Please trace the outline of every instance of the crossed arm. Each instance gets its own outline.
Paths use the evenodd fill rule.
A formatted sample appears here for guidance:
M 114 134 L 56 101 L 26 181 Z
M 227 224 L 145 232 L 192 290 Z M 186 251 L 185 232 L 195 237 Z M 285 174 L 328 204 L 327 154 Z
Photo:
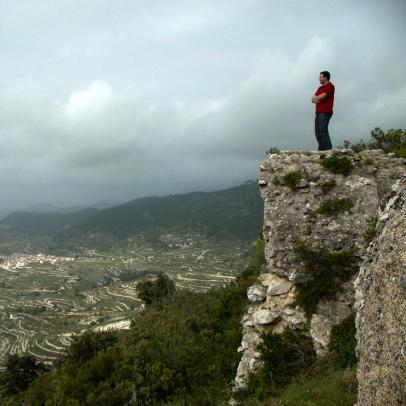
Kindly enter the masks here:
M 327 93 L 322 93 L 322 94 L 315 96 L 317 95 L 313 95 L 311 100 L 313 104 L 314 103 L 316 104 L 318 103 L 327 97 Z

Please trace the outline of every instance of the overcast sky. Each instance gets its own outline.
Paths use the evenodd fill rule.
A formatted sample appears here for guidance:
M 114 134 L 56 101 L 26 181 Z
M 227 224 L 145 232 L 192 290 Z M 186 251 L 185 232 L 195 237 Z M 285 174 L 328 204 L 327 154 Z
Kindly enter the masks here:
M 335 108 L 330 127 L 333 144 L 338 146 L 344 140 L 368 139 L 372 128 L 406 128 L 406 1 L 402 0 L 323 0 L 171 0 L 2 0 L 0 6 L 0 208 L 20 208 L 44 202 L 59 206 L 90 204 L 103 199 L 122 201 L 144 196 L 223 188 L 257 177 L 258 167 L 268 147 L 316 149 L 313 130 L 314 110 L 310 98 L 318 86 L 318 75 L 321 70 L 330 70 L 336 89 Z

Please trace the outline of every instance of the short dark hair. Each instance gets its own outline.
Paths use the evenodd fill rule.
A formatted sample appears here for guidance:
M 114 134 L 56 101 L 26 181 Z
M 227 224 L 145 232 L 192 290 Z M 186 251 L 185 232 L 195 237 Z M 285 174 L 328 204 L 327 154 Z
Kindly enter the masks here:
M 327 71 L 323 71 L 319 73 L 321 74 L 326 78 L 328 79 L 326 80 L 330 80 L 330 73 Z

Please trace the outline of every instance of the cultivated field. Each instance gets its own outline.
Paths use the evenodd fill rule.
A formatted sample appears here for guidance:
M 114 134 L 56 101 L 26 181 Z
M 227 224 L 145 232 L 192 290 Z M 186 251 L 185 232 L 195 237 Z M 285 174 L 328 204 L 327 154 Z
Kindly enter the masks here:
M 3 255 L 0 259 L 0 368 L 4 363 L 7 354 L 28 353 L 43 361 L 52 363 L 63 354 L 73 335 L 89 329 L 104 330 L 111 328 L 128 328 L 132 317 L 141 304 L 136 294 L 136 285 L 139 280 L 153 277 L 160 271 L 167 273 L 176 283 L 177 288 L 190 289 L 201 292 L 215 286 L 229 284 L 248 262 L 246 253 L 249 247 L 235 241 L 217 241 L 198 234 L 166 234 L 160 236 L 159 245 L 148 243 L 142 236 L 130 238 L 109 251 L 89 250 L 78 255 L 73 252 L 69 255 L 55 256 L 42 253 L 25 252 Z

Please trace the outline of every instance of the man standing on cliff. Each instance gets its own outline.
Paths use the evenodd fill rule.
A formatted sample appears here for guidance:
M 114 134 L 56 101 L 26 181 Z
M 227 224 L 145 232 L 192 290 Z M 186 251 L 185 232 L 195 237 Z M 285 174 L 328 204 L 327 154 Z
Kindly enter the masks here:
M 328 130 L 328 125 L 333 113 L 333 108 L 335 87 L 330 81 L 330 73 L 327 71 L 320 72 L 319 80 L 321 85 L 312 97 L 311 101 L 316 104 L 315 130 L 315 134 L 318 144 L 318 150 L 320 151 L 332 149 L 332 145 Z

